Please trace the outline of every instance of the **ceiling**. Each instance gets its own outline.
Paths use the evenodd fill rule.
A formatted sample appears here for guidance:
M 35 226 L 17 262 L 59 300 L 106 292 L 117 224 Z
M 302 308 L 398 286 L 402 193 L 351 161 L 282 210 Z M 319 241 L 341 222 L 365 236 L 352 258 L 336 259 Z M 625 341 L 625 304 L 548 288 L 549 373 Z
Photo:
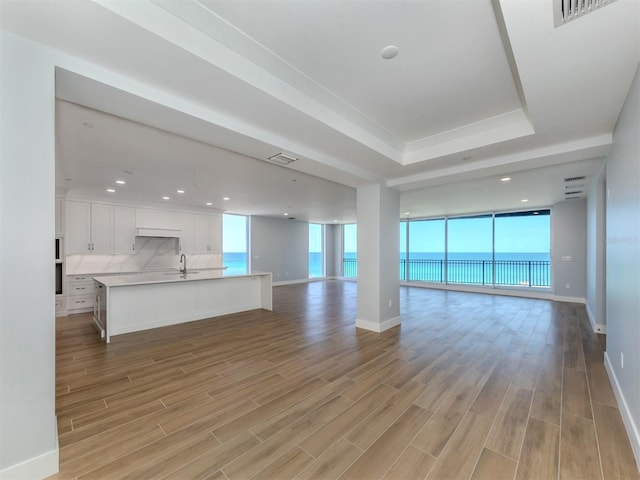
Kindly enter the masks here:
M 56 71 L 57 121 L 57 187 L 71 195 L 104 196 L 117 177 L 128 174 L 127 185 L 108 198 L 156 203 L 167 193 L 176 206 L 219 209 L 235 213 L 277 216 L 287 212 L 301 219 L 323 223 L 355 221 L 355 187 L 376 181 L 401 191 L 400 213 L 416 217 L 523 208 L 548 206 L 565 198 L 565 177 L 584 176 L 588 185 L 611 147 L 614 126 L 640 58 L 639 0 L 621 0 L 555 29 L 552 1 L 524 0 L 370 0 L 366 2 L 329 0 L 227 0 L 118 2 L 109 0 L 47 2 L 28 0 L 0 3 L 2 27 L 69 54 L 91 66 L 61 65 Z M 300 159 L 284 168 L 268 164 L 263 160 L 281 151 Z M 398 56 L 385 61 L 379 53 L 386 45 L 398 46 Z M 171 195 L 182 187 L 186 194 Z M 507 174 L 512 182 L 499 182 Z

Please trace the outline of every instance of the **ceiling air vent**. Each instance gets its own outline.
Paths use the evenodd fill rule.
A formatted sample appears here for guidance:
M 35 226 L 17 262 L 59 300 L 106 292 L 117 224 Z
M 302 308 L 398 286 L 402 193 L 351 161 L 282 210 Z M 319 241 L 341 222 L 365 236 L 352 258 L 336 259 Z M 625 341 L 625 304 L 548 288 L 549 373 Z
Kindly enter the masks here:
M 600 8 L 612 3 L 617 0 L 554 0 L 554 18 L 556 27 L 562 25 L 585 15 Z
M 298 158 L 283 153 L 279 153 L 277 154 L 272 156 L 266 159 L 272 163 L 283 166 L 289 164 L 298 160 Z

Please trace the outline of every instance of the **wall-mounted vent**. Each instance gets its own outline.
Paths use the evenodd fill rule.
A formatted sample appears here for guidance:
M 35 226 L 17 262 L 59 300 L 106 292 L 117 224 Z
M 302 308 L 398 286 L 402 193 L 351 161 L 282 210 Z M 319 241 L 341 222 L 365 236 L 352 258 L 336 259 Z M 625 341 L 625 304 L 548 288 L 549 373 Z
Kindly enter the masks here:
M 564 179 L 564 182 L 567 183 L 574 182 L 583 181 L 587 178 L 584 176 L 577 176 L 575 177 L 569 177 Z
M 612 3 L 617 0 L 554 0 L 554 18 L 556 27 L 562 25 L 585 15 L 600 8 Z
M 287 165 L 298 160 L 298 158 L 283 153 L 279 153 L 277 154 L 272 156 L 266 159 L 272 163 L 279 165 Z
M 565 192 L 566 197 L 567 196 L 574 195 L 578 195 L 583 193 L 583 191 L 579 190 L 581 191 L 573 191 Z

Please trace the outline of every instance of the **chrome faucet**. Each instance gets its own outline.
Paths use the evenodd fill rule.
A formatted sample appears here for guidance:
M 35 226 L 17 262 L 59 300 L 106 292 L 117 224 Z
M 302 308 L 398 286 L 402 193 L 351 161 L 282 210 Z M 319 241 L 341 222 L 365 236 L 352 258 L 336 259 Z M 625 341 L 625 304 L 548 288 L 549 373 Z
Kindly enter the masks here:
M 179 263 L 182 264 L 182 268 L 180 269 L 180 273 L 184 274 L 182 275 L 187 275 L 187 266 L 186 255 L 183 253 L 180 258 L 180 259 Z

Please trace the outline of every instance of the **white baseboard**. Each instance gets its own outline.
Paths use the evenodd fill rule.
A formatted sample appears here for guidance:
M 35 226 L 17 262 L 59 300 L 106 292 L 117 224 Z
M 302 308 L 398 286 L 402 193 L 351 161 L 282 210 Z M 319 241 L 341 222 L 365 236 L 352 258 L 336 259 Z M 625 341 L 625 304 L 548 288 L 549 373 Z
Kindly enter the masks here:
M 273 281 L 272 286 L 280 286 L 296 284 L 307 283 L 312 280 L 314 281 L 317 279 L 298 279 L 296 280 L 289 280 L 274 282 Z
M 280 286 L 296 284 L 308 283 L 321 281 L 334 279 L 337 277 L 313 277 L 315 278 L 304 279 L 288 280 L 276 282 L 272 282 L 272 286 Z
M 619 410 L 636 460 L 636 465 L 640 472 L 640 437 L 639 426 L 635 424 L 625 397 L 621 389 L 612 364 L 607 352 L 604 353 L 604 364 L 613 388 L 614 394 L 616 398 Z
M 586 308 L 586 312 L 593 330 L 596 333 L 605 334 L 606 332 L 606 326 L 603 324 L 596 323 L 595 315 L 592 312 L 588 303 L 585 303 Z
M 389 329 L 397 326 L 401 324 L 401 316 L 397 316 L 390 319 L 384 321 L 380 323 L 361 319 L 356 319 L 356 328 L 361 328 L 363 329 L 380 333 Z
M 553 294 L 547 290 L 541 291 L 530 289 L 512 288 L 494 288 L 490 286 L 479 286 L 456 284 L 447 284 L 420 282 L 411 282 L 401 281 L 399 284 L 403 286 L 463 292 L 507 296 L 530 298 L 538 299 L 553 300 Z
M 553 298 L 554 301 L 571 303 L 586 304 L 586 299 L 582 297 L 572 297 L 568 296 L 554 295 Z
M 46 453 L 0 471 L 0 480 L 24 480 L 43 479 L 59 472 L 59 450 L 57 442 L 57 434 L 56 436 L 56 448 Z

